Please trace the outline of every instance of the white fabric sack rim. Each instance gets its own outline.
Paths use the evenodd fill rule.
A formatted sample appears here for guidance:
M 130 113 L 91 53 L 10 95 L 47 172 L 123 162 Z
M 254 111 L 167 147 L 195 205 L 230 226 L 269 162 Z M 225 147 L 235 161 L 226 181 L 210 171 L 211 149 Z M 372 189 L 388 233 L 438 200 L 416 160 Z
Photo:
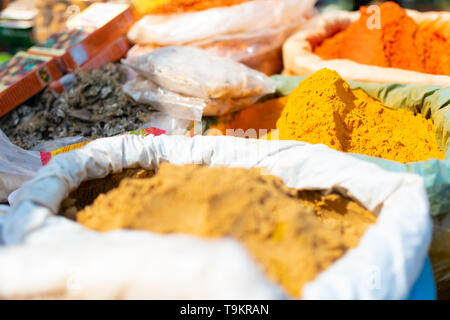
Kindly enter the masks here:
M 169 136 L 145 137 L 127 135 L 96 140 L 82 149 L 54 157 L 48 165 L 39 171 L 36 177 L 23 185 L 11 210 L 4 220 L 3 236 L 6 244 L 19 244 L 33 236 L 34 232 L 51 228 L 46 223 L 57 211 L 62 200 L 83 181 L 89 178 L 99 178 L 123 168 L 138 167 L 151 169 L 166 161 L 176 164 L 196 163 L 214 166 L 223 165 L 234 167 L 264 167 L 271 173 L 282 178 L 287 186 L 301 189 L 338 191 L 360 202 L 368 209 L 380 213 L 376 224 L 368 228 L 357 247 L 348 251 L 344 256 L 304 287 L 302 297 L 306 299 L 406 299 L 421 270 L 431 238 L 431 221 L 428 202 L 422 178 L 413 174 L 388 172 L 376 166 L 321 145 L 311 145 L 303 142 L 250 140 L 231 137 L 215 137 L 197 136 L 193 138 Z M 86 229 L 86 235 L 93 232 Z

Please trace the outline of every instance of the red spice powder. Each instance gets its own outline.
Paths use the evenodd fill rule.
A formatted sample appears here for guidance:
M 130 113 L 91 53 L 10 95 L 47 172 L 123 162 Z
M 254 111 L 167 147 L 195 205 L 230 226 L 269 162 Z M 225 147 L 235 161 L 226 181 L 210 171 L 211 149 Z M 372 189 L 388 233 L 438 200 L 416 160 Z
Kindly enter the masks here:
M 349 59 L 359 63 L 384 67 L 391 67 L 427 73 L 450 75 L 450 39 L 446 38 L 437 31 L 426 28 L 421 29 L 406 13 L 406 11 L 394 2 L 386 2 L 380 5 L 380 22 L 381 28 L 374 27 L 374 12 L 365 7 L 361 7 L 361 18 L 353 23 L 344 30 L 325 40 L 313 51 L 324 59 Z

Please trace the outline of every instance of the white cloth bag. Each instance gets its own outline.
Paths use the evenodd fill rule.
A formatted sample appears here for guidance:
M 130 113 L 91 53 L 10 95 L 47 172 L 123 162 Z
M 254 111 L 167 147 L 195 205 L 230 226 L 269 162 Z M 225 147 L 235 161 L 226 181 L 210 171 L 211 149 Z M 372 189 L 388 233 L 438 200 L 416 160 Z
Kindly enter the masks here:
M 0 298 L 36 296 L 57 293 L 64 298 L 225 298 L 246 299 L 265 298 L 276 299 L 284 297 L 279 288 L 267 280 L 256 265 L 235 241 L 226 239 L 213 241 L 184 235 L 161 235 L 140 231 L 116 231 L 98 234 L 62 217 L 54 215 L 63 199 L 84 180 L 103 177 L 112 172 L 131 167 L 156 168 L 160 163 L 168 161 L 175 164 L 197 163 L 213 166 L 225 165 L 233 167 L 264 167 L 271 173 L 282 178 L 288 186 L 303 189 L 338 191 L 355 199 L 379 215 L 377 222 L 367 230 L 358 245 L 303 288 L 302 297 L 306 299 L 401 299 L 406 298 L 422 268 L 431 237 L 431 222 L 428 202 L 422 178 L 413 174 L 387 172 L 376 166 L 331 149 L 323 145 L 311 145 L 304 142 L 252 140 L 230 137 L 217 137 L 197 136 L 193 138 L 171 136 L 145 137 L 127 135 L 96 140 L 82 149 L 57 156 L 30 181 L 22 186 L 11 210 L 4 220 L 3 237 L 7 246 L 0 250 Z

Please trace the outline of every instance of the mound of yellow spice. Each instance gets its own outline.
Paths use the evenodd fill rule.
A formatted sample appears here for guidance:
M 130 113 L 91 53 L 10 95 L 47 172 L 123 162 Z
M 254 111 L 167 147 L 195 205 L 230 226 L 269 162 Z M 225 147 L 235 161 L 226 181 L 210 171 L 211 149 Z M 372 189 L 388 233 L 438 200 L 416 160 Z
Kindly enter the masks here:
M 435 136 L 435 130 L 431 120 L 402 109 L 391 109 L 386 107 L 360 90 L 352 91 L 347 83 L 341 78 L 337 72 L 327 69 L 321 69 L 300 83 L 289 96 L 286 104 L 276 125 L 279 132 L 279 138 L 283 140 L 299 140 L 314 144 L 322 143 L 340 151 L 363 154 L 398 161 L 402 163 L 426 160 L 431 158 L 444 159 L 444 154 L 440 148 Z
M 286 187 L 280 178 L 268 175 L 261 175 L 258 169 L 250 169 L 219 167 L 214 168 L 191 165 L 181 166 L 164 164 L 159 167 L 157 174 L 151 178 L 133 179 L 127 178 L 120 183 L 119 187 L 99 196 L 92 205 L 85 208 L 77 214 L 77 221 L 93 230 L 104 231 L 119 229 L 146 230 L 164 234 L 183 233 L 208 238 L 215 238 L 229 236 L 238 240 L 246 247 L 253 258 L 262 266 L 269 278 L 280 284 L 292 296 L 299 297 L 304 284 L 314 278 L 344 254 L 348 249 L 356 246 L 368 226 L 376 221 L 375 216 L 352 201 L 335 194 L 324 196 L 318 192 L 300 191 Z

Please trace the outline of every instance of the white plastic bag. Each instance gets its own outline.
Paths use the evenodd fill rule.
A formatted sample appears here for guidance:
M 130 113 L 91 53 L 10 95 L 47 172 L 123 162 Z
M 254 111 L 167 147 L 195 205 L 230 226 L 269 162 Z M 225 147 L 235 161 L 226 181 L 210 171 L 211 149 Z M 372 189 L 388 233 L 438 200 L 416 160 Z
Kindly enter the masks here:
M 7 201 L 7 198 L 10 193 L 18 188 L 26 181 L 32 178 L 40 168 L 42 166 L 39 151 L 31 151 L 25 150 L 11 143 L 7 136 L 0 129 L 0 203 Z
M 421 270 L 431 238 L 431 220 L 423 179 L 417 175 L 387 172 L 377 166 L 331 149 L 323 145 L 311 145 L 301 142 L 252 140 L 229 137 L 211 137 L 199 136 L 188 138 L 161 135 L 157 137 L 123 136 L 97 140 L 80 150 L 57 156 L 30 181 L 21 188 L 14 205 L 4 222 L 3 235 L 6 244 L 18 244 L 0 252 L 0 296 L 6 298 L 26 294 L 35 296 L 56 291 L 63 297 L 116 298 L 142 297 L 153 298 L 162 290 L 161 297 L 180 298 L 280 298 L 279 290 L 258 276 L 247 279 L 253 268 L 241 270 L 246 277 L 232 277 L 219 267 L 220 258 L 211 254 L 216 248 L 206 249 L 211 240 L 195 238 L 199 247 L 189 240 L 194 237 L 156 236 L 151 232 L 133 231 L 116 231 L 108 233 L 97 233 L 55 214 L 64 198 L 84 180 L 103 177 L 124 168 L 139 167 L 151 169 L 166 161 L 176 164 L 198 163 L 213 166 L 225 165 L 233 167 L 265 167 L 269 172 L 282 178 L 289 187 L 312 190 L 337 191 L 358 201 L 368 209 L 379 215 L 376 223 L 367 230 L 358 245 L 304 287 L 302 294 L 305 299 L 405 299 Z M 80 271 L 81 286 L 74 291 L 66 287 L 67 276 L 64 269 L 76 266 Z M 195 262 L 200 255 L 202 263 Z M 261 289 L 259 295 L 255 294 L 257 288 Z M 177 253 L 185 253 L 181 258 Z
M 55 140 L 46 141 L 34 147 L 30 150 L 23 149 L 12 143 L 2 130 L 0 130 L 0 203 L 9 201 L 9 195 L 18 188 L 25 182 L 29 180 L 35 176 L 37 172 L 42 166 L 41 152 L 50 152 L 63 147 L 83 141 L 87 141 L 87 139 L 83 137 L 68 137 Z
M 128 32 L 128 37 L 132 42 L 142 44 L 173 45 L 178 45 L 233 34 L 250 34 L 294 24 L 300 24 L 313 9 L 316 0 L 256 0 L 228 7 L 208 9 L 203 11 L 169 15 L 147 15 L 135 24 Z
M 129 81 L 123 85 L 123 92 L 133 98 L 136 102 L 151 105 L 159 111 L 161 112 L 177 118 L 200 121 L 202 117 L 203 111 L 206 105 L 206 100 L 204 99 L 184 96 L 164 89 L 160 87 L 153 82 L 141 76 L 139 76 L 134 79 Z
M 252 96 L 269 94 L 275 92 L 276 82 L 263 74 L 247 67 L 230 59 L 220 57 L 201 49 L 189 47 L 163 47 L 143 56 L 131 57 L 121 62 L 141 75 L 167 90 L 192 97 L 196 97 L 209 99 L 228 98 L 238 99 Z
M 152 106 L 162 113 L 175 118 L 188 120 L 201 121 L 203 115 L 208 116 L 215 116 L 233 112 L 250 105 L 256 102 L 262 95 L 238 99 L 215 99 L 192 97 L 185 96 L 162 88 L 144 77 L 139 76 L 134 79 L 127 82 L 123 87 L 123 91 L 137 102 L 144 104 L 148 104 Z

